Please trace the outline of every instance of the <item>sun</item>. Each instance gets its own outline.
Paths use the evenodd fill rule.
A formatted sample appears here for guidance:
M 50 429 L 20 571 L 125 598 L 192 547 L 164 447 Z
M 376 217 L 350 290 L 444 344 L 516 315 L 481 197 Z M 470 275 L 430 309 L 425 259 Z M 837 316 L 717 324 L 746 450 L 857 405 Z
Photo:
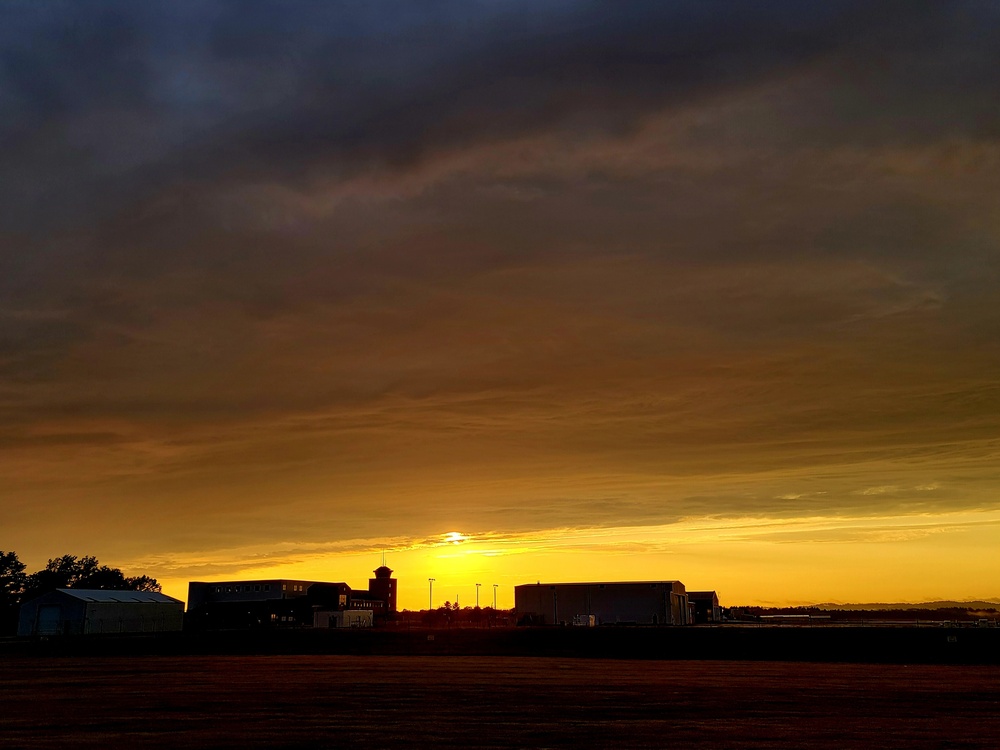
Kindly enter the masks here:
M 457 545 L 469 539 L 469 537 L 459 532 L 453 532 L 449 532 L 443 535 L 443 539 L 445 543 L 453 544 Z

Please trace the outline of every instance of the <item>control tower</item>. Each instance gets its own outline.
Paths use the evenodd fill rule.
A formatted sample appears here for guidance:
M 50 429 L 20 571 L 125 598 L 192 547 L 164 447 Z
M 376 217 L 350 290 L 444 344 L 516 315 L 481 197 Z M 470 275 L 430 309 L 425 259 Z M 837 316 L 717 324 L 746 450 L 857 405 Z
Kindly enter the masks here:
M 374 570 L 375 578 L 369 579 L 369 593 L 371 597 L 386 602 L 386 613 L 395 613 L 397 610 L 397 581 L 392 576 L 393 571 L 384 564 Z

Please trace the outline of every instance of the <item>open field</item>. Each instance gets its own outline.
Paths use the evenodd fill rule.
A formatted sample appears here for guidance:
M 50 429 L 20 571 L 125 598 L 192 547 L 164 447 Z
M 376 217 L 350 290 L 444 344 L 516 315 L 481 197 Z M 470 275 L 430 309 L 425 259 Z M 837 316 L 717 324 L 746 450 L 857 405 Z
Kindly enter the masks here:
M 550 657 L 278 656 L 93 657 L 89 658 L 1 658 L 0 668 L 0 746 L 7 748 L 142 748 L 331 747 L 354 743 L 373 748 L 403 742 L 420 747 L 806 747 L 994 747 L 1000 732 L 1000 674 L 993 666 L 832 664 L 740 661 L 634 661 L 556 658 Z
M 30 639 L 0 639 L 0 658 L 16 656 L 159 656 L 292 655 L 415 656 L 534 656 L 652 660 L 791 661 L 864 663 L 1000 665 L 1000 628 L 938 627 L 743 626 L 729 625 L 718 627 L 653 627 L 445 629 L 304 629 L 167 633 L 155 635 L 111 635 Z

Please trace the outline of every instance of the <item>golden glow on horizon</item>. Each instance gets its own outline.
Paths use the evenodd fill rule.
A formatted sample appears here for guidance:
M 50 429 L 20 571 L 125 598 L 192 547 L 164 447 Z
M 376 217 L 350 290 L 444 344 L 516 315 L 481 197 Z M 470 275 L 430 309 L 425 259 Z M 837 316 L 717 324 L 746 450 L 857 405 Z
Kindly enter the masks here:
M 132 567 L 151 571 L 164 585 L 164 592 L 184 600 L 188 581 L 286 577 L 342 581 L 363 589 L 383 550 L 399 581 L 399 603 L 401 608 L 420 609 L 427 607 L 427 578 L 435 578 L 435 607 L 458 596 L 463 604 L 475 601 L 475 583 L 499 585 L 498 606 L 513 606 L 513 586 L 537 581 L 681 579 L 691 590 L 716 589 L 725 605 L 964 599 L 995 598 L 995 582 L 1000 579 L 1000 563 L 994 551 L 1000 529 L 1000 511 L 968 512 L 898 516 L 777 519 L 746 518 L 693 519 L 669 525 L 583 529 L 565 529 L 517 534 L 451 532 L 426 540 L 359 540 L 347 545 L 279 545 L 262 559 L 248 550 L 225 550 L 203 556 L 179 557 L 172 561 L 137 563 Z M 189 578 L 170 574 L 169 569 L 193 571 Z M 971 569 L 978 572 L 973 578 L 960 573 Z

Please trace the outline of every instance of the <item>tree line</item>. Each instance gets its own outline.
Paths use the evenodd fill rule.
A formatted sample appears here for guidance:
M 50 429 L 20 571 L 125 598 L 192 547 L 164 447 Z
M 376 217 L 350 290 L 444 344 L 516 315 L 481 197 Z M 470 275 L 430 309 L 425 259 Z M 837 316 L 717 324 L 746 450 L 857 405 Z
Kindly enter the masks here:
M 120 569 L 100 564 L 96 557 L 67 555 L 47 560 L 46 567 L 32 573 L 26 573 L 26 566 L 15 553 L 0 551 L 0 634 L 10 634 L 16 631 L 18 611 L 20 604 L 59 588 L 121 590 L 159 592 L 162 588 L 156 579 L 145 575 L 137 576 L 125 576 Z

